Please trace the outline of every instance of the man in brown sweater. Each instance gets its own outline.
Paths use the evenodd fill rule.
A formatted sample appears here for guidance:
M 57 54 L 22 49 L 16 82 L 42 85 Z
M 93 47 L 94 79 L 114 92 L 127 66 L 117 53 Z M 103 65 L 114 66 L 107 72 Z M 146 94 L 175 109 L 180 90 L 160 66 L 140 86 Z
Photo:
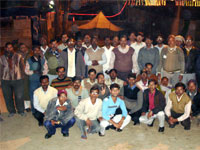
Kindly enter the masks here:
M 107 61 L 105 53 L 103 48 L 101 48 L 96 44 L 98 44 L 98 40 L 97 37 L 93 37 L 92 42 L 92 47 L 87 49 L 84 56 L 85 62 L 87 66 L 88 64 L 88 69 L 94 68 L 95 69 L 97 73 L 102 72 L 103 72 L 103 65 L 106 64 Z
M 122 36 L 120 39 L 120 45 L 118 47 L 114 48 L 112 52 L 111 51 L 111 56 L 110 65 L 109 69 L 113 69 L 113 68 L 117 70 L 118 72 L 118 78 L 124 80 L 125 82 L 127 78 L 129 73 L 133 72 L 134 73 L 138 73 L 137 65 L 137 61 L 135 56 L 134 53 L 134 49 L 131 47 L 127 45 L 127 40 L 126 36 Z
M 191 100 L 187 94 L 186 95 L 185 89 L 185 85 L 182 83 L 180 82 L 175 85 L 175 92 L 170 93 L 168 99 L 167 104 L 165 108 L 165 112 L 167 117 L 166 120 L 168 121 L 169 125 L 170 128 L 174 128 L 180 121 L 182 125 L 183 125 L 185 130 L 190 130 L 190 126 L 191 124 L 190 120 L 191 104 Z
M 169 80 L 170 84 L 172 84 L 172 86 L 175 86 L 176 83 L 182 80 L 185 66 L 184 54 L 182 50 L 178 47 L 176 46 L 175 41 L 175 37 L 174 35 L 170 35 L 168 38 L 168 46 L 164 47 L 162 50 L 160 57 L 160 63 L 158 69 L 158 77 L 160 80 L 161 74 L 161 69 L 162 71 L 162 76 L 166 76 Z

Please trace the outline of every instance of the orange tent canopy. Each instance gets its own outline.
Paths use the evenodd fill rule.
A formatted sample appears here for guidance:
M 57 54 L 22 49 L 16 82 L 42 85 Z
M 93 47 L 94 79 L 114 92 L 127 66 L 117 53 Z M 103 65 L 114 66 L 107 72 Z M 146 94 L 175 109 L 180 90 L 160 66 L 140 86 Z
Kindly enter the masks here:
M 88 23 L 80 26 L 77 28 L 82 29 L 92 29 L 96 28 L 103 29 L 108 29 L 114 31 L 119 31 L 123 30 L 123 29 L 113 24 L 106 18 L 102 12 L 99 13 L 99 14 Z

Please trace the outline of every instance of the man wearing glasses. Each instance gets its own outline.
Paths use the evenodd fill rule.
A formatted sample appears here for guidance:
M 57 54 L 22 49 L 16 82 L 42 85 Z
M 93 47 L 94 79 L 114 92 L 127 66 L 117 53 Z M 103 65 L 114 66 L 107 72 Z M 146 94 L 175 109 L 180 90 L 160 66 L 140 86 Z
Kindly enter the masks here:
M 81 138 L 83 139 L 87 139 L 86 133 L 98 133 L 100 130 L 100 126 L 98 120 L 101 121 L 102 119 L 102 115 L 101 111 L 102 105 L 102 100 L 98 98 L 99 94 L 99 89 L 97 85 L 94 85 L 90 90 L 90 97 L 89 97 L 85 99 L 81 100 L 77 107 L 76 106 L 75 112 L 74 112 L 77 118 L 76 117 L 77 124 L 80 129 L 81 133 Z M 86 132 L 85 127 L 87 127 L 87 131 Z

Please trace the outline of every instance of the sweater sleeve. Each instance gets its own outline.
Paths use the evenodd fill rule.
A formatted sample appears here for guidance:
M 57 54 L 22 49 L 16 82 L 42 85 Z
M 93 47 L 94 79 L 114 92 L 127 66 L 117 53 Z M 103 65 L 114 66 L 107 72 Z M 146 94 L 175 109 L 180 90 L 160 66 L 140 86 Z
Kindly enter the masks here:
M 185 61 L 184 54 L 182 50 L 180 50 L 179 61 L 181 65 L 181 74 L 184 74 L 185 66 Z
M 84 114 L 85 103 L 85 99 L 84 101 L 80 101 L 74 112 L 74 113 L 79 119 L 87 121 L 85 120 L 89 119 L 86 117 L 88 116 Z
M 110 120 L 110 118 L 107 114 L 106 111 L 107 113 L 108 105 L 108 98 L 106 98 L 103 100 L 102 109 L 102 115 L 105 120 Z
M 125 104 L 123 100 L 120 100 L 120 107 L 122 111 L 122 116 L 126 118 L 127 114 L 127 110 Z

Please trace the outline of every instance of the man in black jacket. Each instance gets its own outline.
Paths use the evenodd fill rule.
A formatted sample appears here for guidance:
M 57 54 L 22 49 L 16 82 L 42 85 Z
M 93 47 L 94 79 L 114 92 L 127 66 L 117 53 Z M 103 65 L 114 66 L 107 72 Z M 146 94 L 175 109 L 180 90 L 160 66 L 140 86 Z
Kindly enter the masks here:
M 199 53 L 199 50 L 197 48 L 193 46 L 193 40 L 192 36 L 188 35 L 186 38 L 185 47 L 183 49 L 185 60 L 185 72 L 183 76 L 182 82 L 186 85 L 189 80 L 194 79 L 195 79 L 195 73 L 196 69 L 195 66 L 197 59 L 197 53 Z
M 187 90 L 188 88 L 187 93 L 190 98 L 191 98 L 192 102 L 192 116 L 200 116 L 200 94 L 197 89 L 197 84 L 195 80 L 190 80 L 187 85 Z
M 156 89 L 157 84 L 156 80 L 152 79 L 150 81 L 149 79 L 148 86 L 149 88 L 144 91 L 143 96 L 143 100 L 142 115 L 139 119 L 141 123 L 145 123 L 146 124 L 150 127 L 152 127 L 154 122 L 154 119 L 157 118 L 158 118 L 159 122 L 159 128 L 158 132 L 164 132 L 164 126 L 165 116 L 164 112 L 165 104 L 165 99 L 162 93 Z

